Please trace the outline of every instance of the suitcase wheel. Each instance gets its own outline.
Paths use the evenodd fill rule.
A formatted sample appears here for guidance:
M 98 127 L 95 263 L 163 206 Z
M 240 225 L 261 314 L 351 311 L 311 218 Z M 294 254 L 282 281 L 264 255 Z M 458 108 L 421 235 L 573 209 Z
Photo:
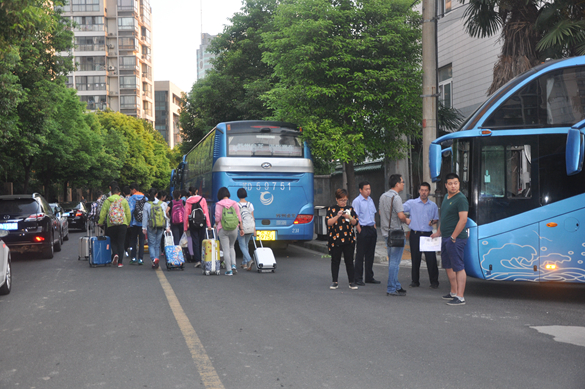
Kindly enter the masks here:
M 275 269 L 272 269 L 273 274 L 275 271 Z
M 206 276 L 210 275 L 210 272 L 209 271 L 205 271 L 205 275 L 208 275 Z
M 259 273 L 263 272 L 259 269 L 256 271 Z

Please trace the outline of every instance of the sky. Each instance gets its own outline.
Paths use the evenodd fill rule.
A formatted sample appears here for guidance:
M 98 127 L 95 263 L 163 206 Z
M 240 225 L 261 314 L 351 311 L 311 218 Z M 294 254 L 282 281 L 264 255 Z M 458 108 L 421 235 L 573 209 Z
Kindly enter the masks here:
M 201 42 L 201 32 L 215 35 L 223 31 L 224 25 L 230 24 L 228 19 L 242 7 L 242 0 L 150 0 L 152 10 L 153 60 L 153 73 L 155 81 L 170 81 L 187 93 L 191 90 L 192 86 L 196 81 L 196 52 Z

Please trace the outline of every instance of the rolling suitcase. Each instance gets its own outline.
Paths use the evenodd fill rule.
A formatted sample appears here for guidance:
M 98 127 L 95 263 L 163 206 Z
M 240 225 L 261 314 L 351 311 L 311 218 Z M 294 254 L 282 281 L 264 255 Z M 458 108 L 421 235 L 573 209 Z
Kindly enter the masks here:
M 258 239 L 260 243 L 261 247 L 259 249 L 256 245 L 256 239 L 253 239 L 255 248 L 254 255 L 254 259 L 257 270 L 260 273 L 264 271 L 270 271 L 275 272 L 276 266 L 276 261 L 273 252 L 271 248 L 264 248 L 261 240 Z
M 174 245 L 174 239 L 172 233 L 165 231 L 164 234 L 164 241 L 165 259 L 166 269 L 169 271 L 173 269 L 177 269 L 184 270 L 184 266 L 185 262 L 181 246 Z
M 90 245 L 89 266 L 92 267 L 112 265 L 112 258 L 110 240 L 110 236 L 95 236 L 90 238 Z
M 91 230 L 89 227 L 87 230 L 87 236 L 80 237 L 79 240 L 79 253 L 78 260 L 89 260 L 90 254 L 90 246 Z
M 209 239 L 209 231 L 207 228 L 206 233 L 207 239 L 204 239 L 202 245 L 202 273 L 206 275 L 214 274 L 219 275 L 220 273 L 220 258 L 219 241 L 216 240 L 215 231 L 213 229 L 213 239 Z

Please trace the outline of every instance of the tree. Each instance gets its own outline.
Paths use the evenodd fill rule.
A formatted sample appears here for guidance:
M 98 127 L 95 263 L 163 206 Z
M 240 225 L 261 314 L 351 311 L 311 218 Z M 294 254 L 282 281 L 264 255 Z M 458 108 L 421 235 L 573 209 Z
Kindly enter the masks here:
M 276 11 L 272 32 L 264 33 L 264 60 L 273 67 L 278 82 L 264 97 L 269 107 L 273 109 L 277 119 L 295 122 L 303 126 L 303 137 L 310 142 L 313 154 L 325 160 L 341 160 L 345 165 L 351 197 L 357 192 L 353 165 L 368 158 L 401 158 L 408 147 L 408 136 L 420 136 L 421 105 L 420 94 L 422 80 L 420 67 L 421 55 L 420 16 L 412 8 L 412 1 L 399 0 L 391 2 L 380 0 L 290 0 L 281 3 Z
M 553 2 L 545 2 L 540 11 L 536 23 L 536 29 L 542 34 L 542 38 L 537 44 L 536 49 L 551 58 L 558 58 L 585 55 L 585 2 L 578 0 L 556 0 Z
M 218 123 L 224 121 L 261 119 L 272 114 L 271 110 L 265 106 L 260 96 L 271 88 L 272 67 L 261 60 L 263 51 L 260 47 L 262 40 L 262 34 L 271 28 L 271 20 L 277 4 L 277 0 L 246 0 L 241 11 L 235 14 L 230 20 L 232 24 L 226 27 L 211 43 L 209 51 L 217 56 L 213 61 L 214 69 L 207 73 L 206 77 L 195 84 L 186 99 L 180 119 L 184 139 L 183 152 L 187 152 L 210 130 Z

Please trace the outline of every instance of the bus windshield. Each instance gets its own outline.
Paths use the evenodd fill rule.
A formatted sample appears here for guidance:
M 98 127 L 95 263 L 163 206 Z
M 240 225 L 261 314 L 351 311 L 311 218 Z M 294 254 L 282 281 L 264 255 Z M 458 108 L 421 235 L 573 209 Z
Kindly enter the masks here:
M 298 137 L 298 133 L 277 132 L 273 133 L 237 133 L 228 135 L 228 151 L 227 155 L 230 157 L 273 157 L 302 158 L 304 157 L 302 141 Z

